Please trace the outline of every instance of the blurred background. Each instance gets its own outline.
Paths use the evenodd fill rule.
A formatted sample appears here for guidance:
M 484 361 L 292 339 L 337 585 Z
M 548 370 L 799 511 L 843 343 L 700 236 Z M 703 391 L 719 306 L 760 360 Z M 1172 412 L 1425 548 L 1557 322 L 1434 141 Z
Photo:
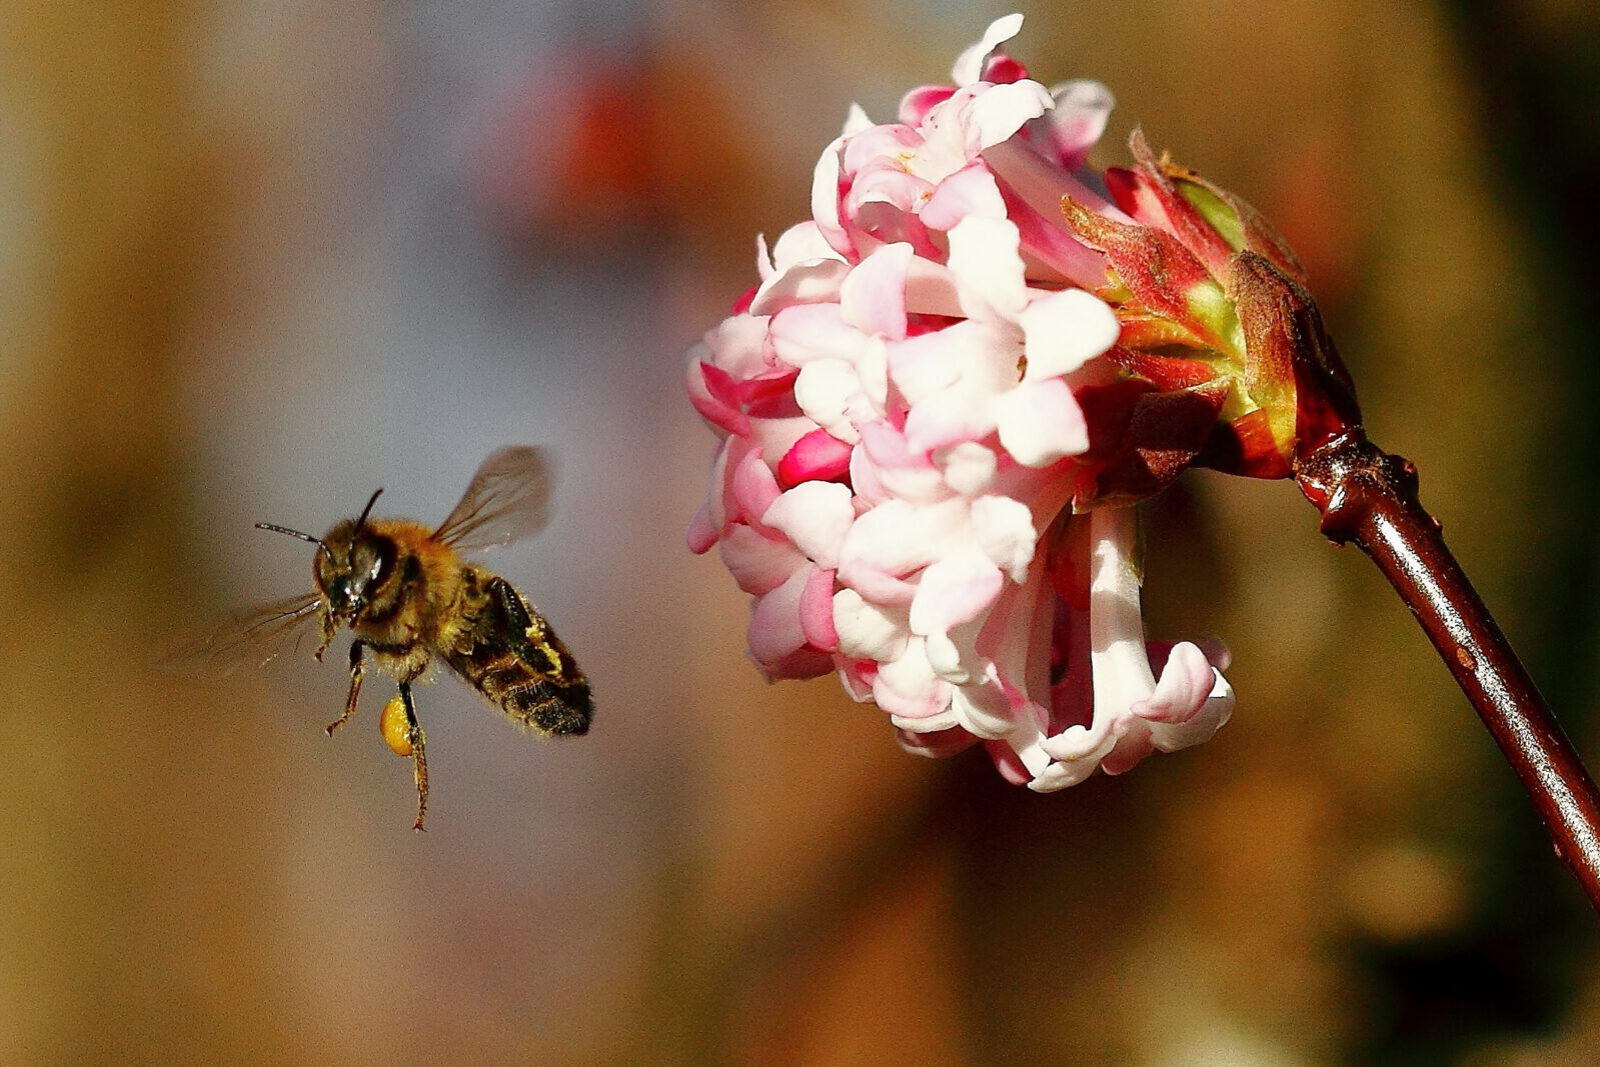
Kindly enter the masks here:
M 754 233 L 776 234 L 806 213 L 811 166 L 854 100 L 885 121 L 905 88 L 947 80 L 951 59 L 1010 5 L 899 0 L 315 3 L 7 0 L 0 24 L 0 612 L 0 1063 L 74 1063 L 1577 1063 L 1600 1059 L 1600 928 L 1467 704 L 1373 567 L 1325 543 L 1294 487 L 1192 475 L 1149 509 L 1147 606 L 1153 635 L 1222 635 L 1234 649 L 1235 720 L 1210 744 L 1048 797 L 1005 786 L 979 752 L 937 765 L 901 754 L 877 710 L 851 703 L 834 680 L 764 686 L 742 656 L 746 604 L 716 560 L 688 556 L 682 533 L 702 494 L 711 438 L 681 397 L 682 353 L 753 280 Z M 1098 162 L 1118 163 L 1130 128 L 1262 207 L 1298 248 L 1361 390 L 1373 438 L 1418 462 L 1426 501 L 1593 766 L 1600 761 L 1596 458 L 1600 17 L 1590 0 L 1244 0 L 1231 4 L 1082 0 L 1036 8 L 1014 50 L 1043 81 L 1097 76 L 1120 100 Z M 392 513 L 440 519 L 491 448 L 521 440 L 552 446 L 562 462 L 555 521 L 541 537 L 488 559 L 536 600 L 588 668 L 599 706 L 591 736 L 543 745 L 514 733 L 465 688 L 447 681 L 419 692 L 434 781 L 428 834 L 413 834 L 410 771 L 374 735 L 381 680 L 354 723 L 327 739 L 347 684 L 341 667 L 301 657 L 227 677 L 150 670 L 174 636 L 224 611 L 309 588 L 307 546 L 251 529 L 258 520 L 319 532 L 381 485 Z

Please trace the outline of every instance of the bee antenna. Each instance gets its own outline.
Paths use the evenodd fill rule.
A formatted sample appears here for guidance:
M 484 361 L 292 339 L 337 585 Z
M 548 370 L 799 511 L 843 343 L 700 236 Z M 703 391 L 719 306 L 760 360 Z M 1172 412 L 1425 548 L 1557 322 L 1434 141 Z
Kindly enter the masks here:
M 372 495 L 356 520 L 351 532 L 347 555 L 347 560 L 353 567 L 354 561 L 354 552 L 356 539 L 362 530 L 367 519 L 376 501 L 383 491 L 381 486 Z
M 352 531 L 352 538 L 363 529 L 364 524 L 370 513 L 376 501 L 383 491 L 381 487 L 374 492 L 358 517 Z
M 256 528 L 287 535 L 318 546 L 320 550 L 331 558 L 331 552 L 326 544 L 320 539 L 296 530 L 274 524 L 264 523 L 256 523 Z

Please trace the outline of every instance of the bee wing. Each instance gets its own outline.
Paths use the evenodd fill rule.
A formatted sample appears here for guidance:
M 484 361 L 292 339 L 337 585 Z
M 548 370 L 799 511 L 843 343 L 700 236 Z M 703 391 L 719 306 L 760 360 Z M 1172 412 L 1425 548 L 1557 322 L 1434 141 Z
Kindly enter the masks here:
M 197 664 L 226 673 L 242 665 L 262 666 L 292 647 L 298 648 L 301 641 L 311 632 L 322 598 L 319 593 L 306 593 L 226 616 L 181 639 L 157 664 L 167 669 Z
M 463 550 L 487 548 L 506 544 L 537 532 L 547 523 L 553 481 L 552 464 L 545 450 L 528 446 L 509 446 L 492 453 L 480 466 L 459 503 L 433 533 L 434 538 Z

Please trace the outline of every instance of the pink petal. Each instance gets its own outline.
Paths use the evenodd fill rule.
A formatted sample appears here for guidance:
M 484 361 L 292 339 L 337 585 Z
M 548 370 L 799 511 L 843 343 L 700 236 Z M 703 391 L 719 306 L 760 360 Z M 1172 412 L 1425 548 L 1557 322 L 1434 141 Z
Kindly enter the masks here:
M 938 470 L 927 456 L 926 450 L 909 448 L 905 436 L 888 423 L 881 420 L 864 424 L 860 428 L 861 447 L 857 454 L 871 460 L 872 475 L 887 494 L 905 501 L 922 502 L 937 500 L 951 495 Z
M 872 698 L 872 683 L 878 667 L 877 661 L 869 660 L 848 659 L 841 656 L 836 657 L 838 672 L 841 682 L 849 696 L 858 703 L 869 703 Z
M 991 740 L 983 742 L 999 772 L 1012 785 L 1028 785 L 1034 774 L 1024 764 L 1014 749 L 1004 741 Z
M 771 470 L 763 460 L 758 450 L 750 449 L 734 464 L 729 477 L 730 506 L 728 510 L 728 521 L 757 522 L 781 493 Z
M 966 217 L 973 216 L 1002 219 L 1006 216 L 1005 203 L 995 179 L 986 166 L 975 162 L 943 180 L 921 210 L 920 215 L 925 225 L 938 230 L 949 231 Z
M 802 592 L 798 605 L 801 629 L 807 646 L 822 652 L 833 652 L 838 650 L 839 638 L 834 626 L 833 615 L 833 597 L 835 589 L 835 572 L 818 566 L 813 571 Z
M 752 659 L 767 681 L 802 680 L 819 677 L 830 673 L 833 669 L 833 660 L 830 654 L 813 650 L 804 645 L 778 659 L 764 662 Z
M 788 541 L 768 536 L 743 523 L 730 524 L 720 540 L 720 556 L 741 590 L 754 596 L 765 595 L 784 583 L 799 569 L 811 562 Z
M 1130 709 L 1134 715 L 1153 722 L 1172 723 L 1186 722 L 1195 716 L 1205 704 L 1213 686 L 1213 671 L 1203 652 L 1195 645 L 1185 642 L 1172 647 L 1153 694 L 1147 699 L 1133 702 Z
M 939 634 L 976 619 L 992 605 L 1003 584 L 1001 572 L 980 550 L 972 549 L 945 554 L 924 569 L 911 608 L 909 622 L 912 632 L 923 635 Z
M 962 382 L 925 397 L 912 407 L 906 418 L 904 439 L 908 447 L 917 452 L 925 452 L 983 439 L 995 430 L 996 423 L 993 394 Z
M 906 332 L 905 286 L 907 270 L 913 251 L 909 244 L 897 243 L 881 246 L 852 270 L 841 285 L 839 298 L 844 321 L 864 333 L 895 340 L 904 339 Z
M 1056 215 L 1043 214 L 1022 201 L 1018 194 L 1003 182 L 1000 187 L 1007 204 L 1008 217 L 1018 226 L 1021 244 L 1020 250 L 1026 264 L 1029 277 L 1040 282 L 1066 282 L 1092 291 L 1106 284 L 1108 277 L 1104 260 L 1101 254 L 1086 247 L 1059 226 Z
M 751 418 L 749 441 L 760 451 L 763 458 L 772 456 L 783 457 L 794 447 L 798 440 L 815 429 L 815 422 L 798 412 L 791 418 Z
M 996 85 L 1009 83 L 1028 78 L 1029 74 L 1025 66 L 1010 56 L 999 54 L 991 57 L 985 64 L 982 80 Z
M 812 214 L 820 234 L 833 250 L 844 257 L 852 255 L 855 249 L 845 230 L 839 211 L 839 206 L 843 189 L 840 158 L 846 139 L 841 137 L 830 144 L 822 153 L 814 170 L 811 199 Z
M 1115 102 L 1110 90 L 1100 82 L 1079 78 L 1051 87 L 1055 106 L 1049 117 L 1049 127 L 1060 164 L 1070 170 L 1081 165 L 1088 152 L 1098 141 L 1102 135 Z
M 902 99 L 898 113 L 898 122 L 911 128 L 920 125 L 932 108 L 950 98 L 955 90 L 953 86 L 924 86 L 909 91 Z
M 851 454 L 851 446 L 828 433 L 825 429 L 818 428 L 801 437 L 779 462 L 777 474 L 779 484 L 786 488 L 811 480 L 835 480 L 845 477 L 848 473 Z
M 869 507 L 878 505 L 889 499 L 889 495 L 878 479 L 876 465 L 871 459 L 864 448 L 856 447 L 851 450 L 848 483 L 855 492 L 859 507 Z
M 809 648 L 802 623 L 801 601 L 818 568 L 808 564 L 797 569 L 784 583 L 755 600 L 747 633 L 750 654 L 770 677 L 792 677 L 791 671 L 820 663 L 821 670 L 812 672 L 808 677 L 831 669 L 831 660 Z M 805 651 L 812 655 L 796 657 L 794 653 Z
M 707 551 L 718 541 L 718 529 L 711 519 L 709 505 L 702 505 L 696 512 L 687 531 L 687 545 L 694 554 L 702 554 Z
M 910 754 L 933 758 L 947 758 L 970 748 L 979 739 L 957 727 L 929 732 L 918 732 L 902 729 L 896 731 L 897 740 L 903 749 Z
M 691 403 L 699 414 L 715 427 L 728 434 L 742 435 L 749 433 L 749 419 L 735 402 L 737 391 L 734 381 L 726 372 L 702 360 L 694 360 L 688 366 L 688 392 Z

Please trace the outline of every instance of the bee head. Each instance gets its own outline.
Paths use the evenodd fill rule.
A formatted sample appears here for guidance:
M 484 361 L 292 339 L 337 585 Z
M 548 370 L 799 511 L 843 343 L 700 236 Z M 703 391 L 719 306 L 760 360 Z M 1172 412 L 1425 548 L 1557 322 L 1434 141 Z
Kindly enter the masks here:
M 397 550 L 393 540 L 369 527 L 366 521 L 377 498 L 382 493 L 380 488 L 372 496 L 358 518 L 339 522 L 320 539 L 287 528 L 266 524 L 256 524 L 261 528 L 287 534 L 317 545 L 318 551 L 314 561 L 314 579 L 327 600 L 329 615 L 352 626 L 372 610 L 375 600 L 386 601 L 393 598 L 389 580 Z
M 355 536 L 348 539 L 339 536 L 337 527 L 325 540 L 332 551 L 318 554 L 315 567 L 316 580 L 327 598 L 331 614 L 349 624 L 357 622 L 385 592 L 395 556 L 395 545 L 391 539 L 368 530 L 354 531 Z
M 357 518 L 339 523 L 323 537 L 314 567 L 315 578 L 328 600 L 330 614 L 352 626 L 370 611 L 386 590 L 396 555 L 394 540 L 367 526 L 367 519 L 382 489 L 378 489 Z

